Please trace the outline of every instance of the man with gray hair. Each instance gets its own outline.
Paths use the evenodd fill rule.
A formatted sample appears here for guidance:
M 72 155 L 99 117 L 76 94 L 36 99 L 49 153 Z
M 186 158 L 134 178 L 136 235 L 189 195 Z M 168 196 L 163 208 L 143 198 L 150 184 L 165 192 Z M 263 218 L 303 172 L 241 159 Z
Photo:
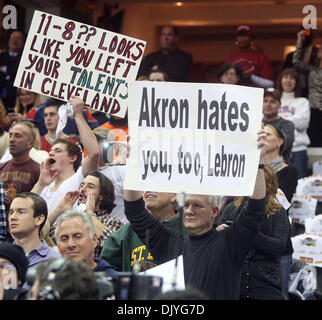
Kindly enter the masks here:
M 65 211 L 56 221 L 57 222 L 55 231 L 55 235 L 59 251 L 63 257 L 79 261 L 82 261 L 90 267 L 95 272 L 105 272 L 108 276 L 115 277 L 117 276 L 117 272 L 105 261 L 94 257 L 94 251 L 98 241 L 94 225 L 90 217 L 87 213 L 75 210 Z
M 260 228 L 265 212 L 265 201 L 266 189 L 263 170 L 263 158 L 267 148 L 266 133 L 263 129 L 258 132 L 257 145 L 261 150 L 260 161 L 253 193 L 238 220 L 230 227 L 218 232 L 214 226 L 214 221 L 219 212 L 220 197 L 211 198 L 207 195 L 188 194 L 184 201 L 180 201 L 179 205 L 183 202 L 182 222 L 189 235 L 178 234 L 166 228 L 146 210 L 141 191 L 125 190 L 124 194 L 125 204 L 125 212 L 134 230 L 144 243 L 148 229 L 149 247 L 152 254 L 158 264 L 164 263 L 182 255 L 183 259 L 185 284 L 191 286 L 207 295 L 212 300 L 230 300 L 239 298 L 239 293 L 241 269 L 243 265 L 248 251 Z

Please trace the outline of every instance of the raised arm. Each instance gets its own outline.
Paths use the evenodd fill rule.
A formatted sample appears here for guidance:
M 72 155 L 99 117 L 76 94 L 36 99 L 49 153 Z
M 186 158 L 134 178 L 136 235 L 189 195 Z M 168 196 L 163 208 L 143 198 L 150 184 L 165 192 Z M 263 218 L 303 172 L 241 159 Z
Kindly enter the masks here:
M 296 50 L 295 50 L 292 61 L 294 65 L 294 67 L 302 72 L 309 72 L 313 67 L 309 65 L 304 63 L 301 58 L 302 57 L 303 47 L 303 42 L 305 38 L 305 30 L 302 30 L 297 33 L 297 35 Z
M 261 199 L 265 197 L 266 195 L 266 187 L 264 173 L 263 167 L 262 169 L 258 168 L 256 180 L 253 195 L 249 198 L 256 199 Z M 260 156 L 259 164 L 262 165 L 264 164 L 264 157 L 267 151 L 267 135 L 263 128 L 258 132 L 257 143 L 257 145 L 260 150 L 261 151 Z
M 73 96 L 70 102 L 73 107 L 74 111 L 74 117 L 79 133 L 81 142 L 87 151 L 87 157 L 83 160 L 82 165 L 82 172 L 84 176 L 91 170 L 97 170 L 98 168 L 99 152 L 99 148 L 96 137 L 87 123 L 83 115 L 84 103 L 80 98 Z
M 124 190 L 124 200 L 129 201 L 135 201 L 141 198 L 142 198 L 142 191 L 128 190 Z M 127 158 L 129 157 L 130 149 L 130 136 L 127 136 Z

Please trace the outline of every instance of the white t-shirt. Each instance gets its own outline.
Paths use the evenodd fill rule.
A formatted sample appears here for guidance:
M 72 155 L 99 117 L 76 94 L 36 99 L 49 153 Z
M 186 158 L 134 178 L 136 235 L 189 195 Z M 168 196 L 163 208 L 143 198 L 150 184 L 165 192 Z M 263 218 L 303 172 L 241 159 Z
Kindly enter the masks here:
M 115 202 L 116 206 L 112 211 L 110 215 L 115 218 L 120 220 L 121 221 L 125 224 L 129 222 L 128 221 L 125 215 L 124 210 L 124 187 L 125 169 L 125 165 L 117 165 L 115 166 L 108 166 L 100 167 L 99 170 L 100 172 L 110 179 L 114 186 L 115 198 Z
M 84 178 L 82 171 L 82 167 L 79 167 L 76 173 L 61 183 L 61 184 L 56 191 L 52 192 L 49 190 L 54 186 L 54 182 L 44 188 L 40 195 L 40 196 L 44 198 L 47 204 L 48 208 L 48 212 L 49 212 L 54 209 L 64 196 L 67 192 L 71 191 L 78 190 L 80 185 Z

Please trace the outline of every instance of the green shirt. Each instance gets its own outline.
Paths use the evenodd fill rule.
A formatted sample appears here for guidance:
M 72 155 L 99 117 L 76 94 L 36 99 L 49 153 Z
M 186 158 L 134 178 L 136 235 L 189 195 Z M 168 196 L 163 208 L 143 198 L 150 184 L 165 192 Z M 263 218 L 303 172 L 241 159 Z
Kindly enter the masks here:
M 106 240 L 103 247 L 100 258 L 106 260 L 116 270 L 121 272 L 125 272 L 132 271 L 133 265 L 136 261 L 144 262 L 148 262 L 156 264 L 155 260 L 151 254 L 146 248 L 145 244 L 141 241 L 137 235 L 133 230 L 130 223 L 129 223 L 124 226 L 109 236 Z M 177 214 L 176 216 L 167 220 L 162 222 L 165 226 L 171 230 L 179 230 L 180 226 L 179 221 L 179 215 Z

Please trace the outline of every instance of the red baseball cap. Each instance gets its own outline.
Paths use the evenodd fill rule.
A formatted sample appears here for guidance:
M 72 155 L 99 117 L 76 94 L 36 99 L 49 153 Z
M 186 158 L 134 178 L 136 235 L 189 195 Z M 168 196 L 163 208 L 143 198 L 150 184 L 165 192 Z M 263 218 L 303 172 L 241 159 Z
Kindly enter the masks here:
M 237 35 L 241 32 L 243 32 L 251 36 L 253 35 L 253 31 L 251 27 L 247 25 L 241 25 L 237 27 L 236 31 L 236 35 Z

